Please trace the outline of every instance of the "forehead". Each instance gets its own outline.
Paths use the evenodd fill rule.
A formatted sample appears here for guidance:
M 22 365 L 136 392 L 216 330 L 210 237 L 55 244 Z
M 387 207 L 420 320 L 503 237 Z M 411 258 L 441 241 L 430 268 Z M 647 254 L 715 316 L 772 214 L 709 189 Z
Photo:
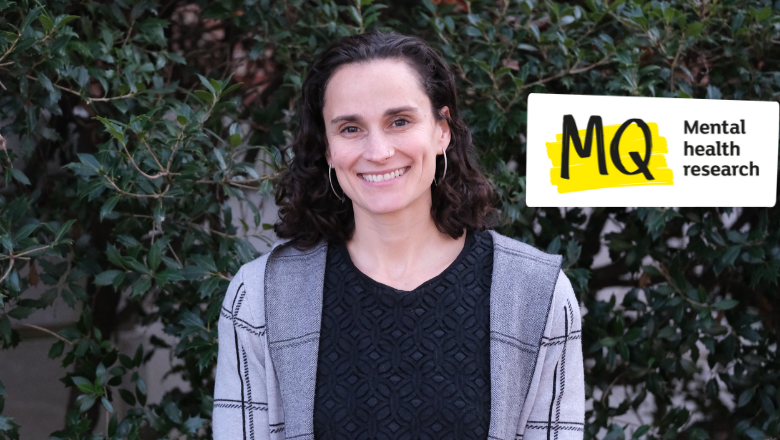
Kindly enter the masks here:
M 411 66 L 402 60 L 392 59 L 386 59 L 359 63 L 353 63 L 340 66 L 331 77 L 325 89 L 323 113 L 326 119 L 330 116 L 337 116 L 343 113 L 382 113 L 385 109 L 404 106 L 416 106 L 423 111 L 427 110 L 430 105 L 430 101 L 421 86 L 419 77 Z

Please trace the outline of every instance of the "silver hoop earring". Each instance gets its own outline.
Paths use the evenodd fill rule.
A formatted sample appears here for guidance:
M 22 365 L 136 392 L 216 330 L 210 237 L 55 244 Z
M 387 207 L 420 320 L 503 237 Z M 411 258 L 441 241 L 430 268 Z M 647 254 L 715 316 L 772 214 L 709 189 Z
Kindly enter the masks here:
M 447 162 L 446 149 L 443 149 L 444 163 L 445 163 L 444 170 L 442 177 L 442 181 L 446 175 L 447 169 Z
M 329 162 L 329 170 L 328 172 L 329 182 L 333 192 L 342 203 L 344 202 L 344 196 L 339 196 L 335 190 L 335 189 L 332 183 L 331 174 L 332 165 Z
M 446 176 L 447 168 L 447 162 L 446 149 L 443 149 L 442 152 L 443 152 L 444 160 L 444 170 L 441 178 L 442 182 L 445 176 Z M 434 183 L 437 187 L 438 184 L 434 175 Z

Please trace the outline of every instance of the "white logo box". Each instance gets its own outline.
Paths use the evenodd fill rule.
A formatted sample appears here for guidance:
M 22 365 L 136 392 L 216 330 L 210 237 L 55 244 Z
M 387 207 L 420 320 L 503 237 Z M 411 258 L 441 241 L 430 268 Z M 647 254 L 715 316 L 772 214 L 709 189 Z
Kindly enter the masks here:
M 532 93 L 528 99 L 526 201 L 529 207 L 774 207 L 777 197 L 778 136 L 780 128 L 780 103 L 774 102 L 637 97 L 566 95 Z M 673 171 L 673 185 L 629 186 L 559 193 L 558 186 L 551 184 L 551 172 L 560 175 L 560 168 L 555 168 L 547 152 L 547 143 L 556 142 L 556 135 L 563 133 L 563 117 L 572 114 L 579 130 L 586 130 L 590 116 L 601 116 L 603 126 L 620 125 L 632 118 L 658 125 L 658 135 L 666 140 L 668 151 L 665 155 L 668 168 Z M 703 176 L 702 166 L 750 166 L 752 161 L 753 168 L 741 167 L 741 171 L 752 170 L 753 176 Z M 739 145 L 739 156 L 719 156 L 695 155 L 696 146 L 718 145 L 730 144 Z M 718 133 L 725 120 L 727 131 L 745 129 L 745 134 Z M 610 139 L 605 138 L 606 163 L 612 165 L 610 155 Z M 570 160 L 580 160 L 572 142 L 569 147 Z M 629 172 L 638 168 L 629 158 L 622 163 Z M 590 160 L 597 161 L 597 145 L 594 137 Z M 686 157 L 684 149 L 686 142 L 693 146 Z M 610 176 L 618 171 L 612 166 L 608 169 Z M 693 166 L 699 166 L 699 175 L 695 177 Z M 698 132 L 690 132 L 697 120 Z M 706 153 L 706 148 L 699 148 L 698 153 Z M 643 158 L 644 150 L 637 150 Z

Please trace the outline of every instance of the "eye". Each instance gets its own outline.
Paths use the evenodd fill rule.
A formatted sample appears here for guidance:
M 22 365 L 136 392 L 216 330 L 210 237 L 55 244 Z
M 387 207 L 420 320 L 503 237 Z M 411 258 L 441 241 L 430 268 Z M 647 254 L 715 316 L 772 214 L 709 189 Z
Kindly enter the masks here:
M 409 121 L 403 118 L 400 118 L 393 121 L 393 126 L 398 127 L 402 127 L 408 124 L 409 122 Z M 396 125 L 396 123 L 400 123 L 398 122 L 403 123 L 400 125 Z
M 354 126 L 348 126 L 344 128 L 340 131 L 343 133 L 353 134 L 356 133 L 358 128 Z M 354 131 L 350 131 L 353 130 L 354 128 Z

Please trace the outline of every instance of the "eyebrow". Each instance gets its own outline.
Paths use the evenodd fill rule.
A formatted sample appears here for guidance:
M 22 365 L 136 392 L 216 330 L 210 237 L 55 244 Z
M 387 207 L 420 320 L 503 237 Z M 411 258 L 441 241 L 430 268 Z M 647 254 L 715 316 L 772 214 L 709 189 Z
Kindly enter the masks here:
M 418 108 L 413 106 L 403 106 L 401 107 L 391 108 L 385 111 L 384 116 L 385 117 L 405 112 L 409 112 L 416 113 L 418 110 Z M 360 121 L 363 119 L 357 115 L 343 115 L 335 118 L 330 121 L 331 125 L 344 121 L 353 122 Z

